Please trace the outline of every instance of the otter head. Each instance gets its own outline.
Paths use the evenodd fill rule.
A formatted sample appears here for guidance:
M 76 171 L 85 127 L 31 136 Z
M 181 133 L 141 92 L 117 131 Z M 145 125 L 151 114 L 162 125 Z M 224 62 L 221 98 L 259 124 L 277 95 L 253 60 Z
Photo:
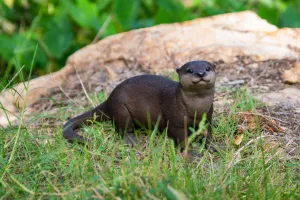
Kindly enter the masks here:
M 183 90 L 188 91 L 198 91 L 202 89 L 210 89 L 214 88 L 216 78 L 215 71 L 216 65 L 208 62 L 206 61 L 192 61 L 185 64 L 181 67 L 176 69 L 177 73 L 178 73 L 181 86 Z

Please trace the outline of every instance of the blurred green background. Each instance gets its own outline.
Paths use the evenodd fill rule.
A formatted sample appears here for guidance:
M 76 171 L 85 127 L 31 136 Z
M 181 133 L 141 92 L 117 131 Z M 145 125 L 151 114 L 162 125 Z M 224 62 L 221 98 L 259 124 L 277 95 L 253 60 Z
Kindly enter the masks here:
M 168 23 L 184 21 L 196 18 L 224 13 L 246 10 L 253 10 L 269 22 L 279 27 L 300 27 L 300 0 L 0 0 L 0 92 L 8 82 L 12 80 L 15 74 L 22 69 L 22 72 L 11 83 L 25 81 L 30 73 L 30 67 L 35 53 L 32 77 L 36 77 L 48 73 L 56 71 L 63 67 L 68 56 L 84 46 L 111 35 L 133 29 L 152 26 L 162 23 Z

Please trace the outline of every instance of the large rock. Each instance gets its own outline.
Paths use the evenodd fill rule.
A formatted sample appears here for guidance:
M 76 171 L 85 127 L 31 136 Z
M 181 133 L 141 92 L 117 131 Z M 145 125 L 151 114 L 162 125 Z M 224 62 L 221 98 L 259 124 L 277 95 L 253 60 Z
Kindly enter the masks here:
M 201 59 L 218 62 L 233 63 L 241 57 L 247 57 L 254 61 L 261 61 L 271 59 L 300 59 L 300 29 L 293 29 L 287 28 L 279 29 L 260 18 L 253 12 L 248 11 L 244 12 L 220 15 L 179 23 L 164 25 L 159 25 L 154 27 L 135 30 L 108 37 L 95 44 L 89 45 L 70 56 L 64 68 L 57 72 L 34 79 L 29 82 L 29 90 L 25 90 L 23 83 L 18 85 L 14 89 L 3 92 L 0 96 L 0 102 L 7 112 L 0 111 L 0 125 L 4 126 L 8 126 L 8 119 L 13 121 L 18 119 L 21 110 L 26 102 L 26 115 L 39 111 L 33 107 L 41 97 L 57 94 L 66 95 L 73 97 L 81 86 L 80 81 L 85 85 L 87 90 L 92 91 L 105 89 L 105 83 L 116 83 L 123 79 L 136 74 L 148 72 L 154 73 L 174 68 L 190 60 Z M 61 90 L 63 87 L 64 93 Z

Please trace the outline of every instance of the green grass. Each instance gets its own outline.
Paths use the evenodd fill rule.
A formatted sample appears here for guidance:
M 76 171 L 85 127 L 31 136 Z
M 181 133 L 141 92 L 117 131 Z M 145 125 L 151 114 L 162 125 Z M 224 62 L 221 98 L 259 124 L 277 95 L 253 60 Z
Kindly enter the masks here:
M 267 137 L 260 139 L 261 133 L 260 128 L 253 132 L 246 132 L 242 144 L 237 147 L 232 144 L 237 123 L 235 117 L 237 112 L 253 110 L 259 105 L 246 90 L 239 90 L 231 96 L 235 101 L 229 113 L 220 114 L 215 117 L 214 139 L 216 143 L 222 143 L 225 147 L 220 152 L 211 154 L 204 149 L 198 148 L 202 152 L 203 157 L 191 160 L 182 157 L 172 143 L 164 134 L 157 136 L 157 131 L 148 131 L 140 137 L 140 144 L 133 148 L 127 147 L 115 132 L 111 123 L 98 123 L 82 129 L 82 134 L 94 141 L 88 146 L 67 143 L 62 136 L 61 127 L 33 129 L 23 129 L 13 128 L 0 130 L 0 199 L 61 199 L 176 199 L 299 199 L 299 163 L 286 159 L 284 155 L 278 154 L 276 150 L 266 152 L 264 141 L 267 141 Z M 68 112 L 72 107 L 61 108 L 57 120 L 65 120 Z M 99 98 L 92 97 L 100 102 L 106 96 L 100 93 Z

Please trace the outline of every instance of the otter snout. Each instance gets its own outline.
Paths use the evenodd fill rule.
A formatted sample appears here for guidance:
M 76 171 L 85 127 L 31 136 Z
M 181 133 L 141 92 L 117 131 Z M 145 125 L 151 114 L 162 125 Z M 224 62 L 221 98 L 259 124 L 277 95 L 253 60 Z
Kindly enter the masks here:
M 206 72 L 204 71 L 200 72 L 196 72 L 196 74 L 197 76 L 202 78 L 203 77 L 206 75 Z

